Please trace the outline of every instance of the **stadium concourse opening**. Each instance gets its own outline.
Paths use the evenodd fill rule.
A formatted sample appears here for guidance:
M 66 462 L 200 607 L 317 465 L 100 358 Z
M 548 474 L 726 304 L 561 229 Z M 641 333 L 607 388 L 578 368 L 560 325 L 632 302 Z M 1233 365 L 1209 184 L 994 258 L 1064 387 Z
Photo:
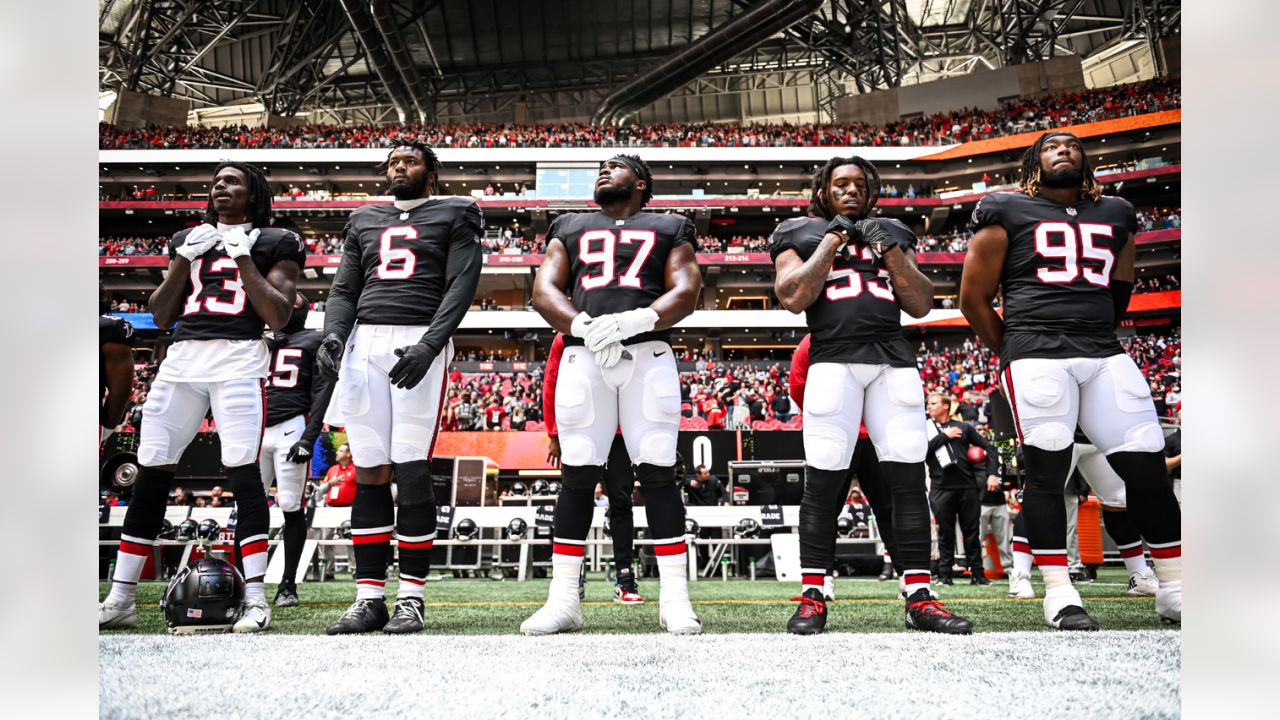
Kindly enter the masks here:
M 99 698 L 103 717 L 208 713 L 169 681 L 220 667 L 241 679 L 227 698 L 232 714 L 260 715 L 259 697 L 285 712 L 327 717 L 394 713 L 426 648 L 436 683 L 460 690 L 432 700 L 446 715 L 645 716 L 719 712 L 761 716 L 831 712 L 831 699 L 789 679 L 792 667 L 870 717 L 985 717 L 1008 708 L 982 691 L 992 674 L 1019 667 L 1018 715 L 1180 715 L 1182 291 L 1180 9 L 1173 3 L 1046 3 L 1032 14 L 1010 3 L 727 2 L 268 2 L 170 8 L 117 0 L 100 8 L 99 240 L 100 330 Z M 264 660 L 324 666 L 338 656 L 357 669 L 295 693 L 259 671 Z M 520 658 L 495 686 L 484 662 L 492 656 Z M 590 667 L 591 684 L 562 682 Z

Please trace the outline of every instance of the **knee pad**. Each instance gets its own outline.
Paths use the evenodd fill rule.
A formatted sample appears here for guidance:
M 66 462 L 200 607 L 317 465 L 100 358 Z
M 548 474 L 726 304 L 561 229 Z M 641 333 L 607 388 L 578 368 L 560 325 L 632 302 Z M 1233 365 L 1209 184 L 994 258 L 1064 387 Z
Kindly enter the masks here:
M 1063 423 L 1050 421 L 1023 428 L 1023 441 L 1025 445 L 1049 452 L 1055 452 L 1070 448 L 1074 443 L 1074 429 Z
M 883 462 L 920 463 L 926 459 L 928 443 L 921 420 L 914 414 L 910 416 L 896 416 L 887 423 L 887 448 L 877 448 L 878 459 Z
M 1163 452 L 1165 444 L 1165 438 L 1162 430 L 1157 422 L 1143 422 L 1128 429 L 1125 433 L 1123 444 L 1118 447 L 1109 449 L 1109 453 L 1124 452 L 1136 452 L 1140 453 Z
M 564 463 L 561 470 L 561 476 L 564 489 L 581 492 L 594 492 L 596 484 L 603 481 L 602 466 L 593 465 L 573 466 Z
M 139 464 L 143 467 L 155 467 L 176 465 L 178 458 L 178 453 L 170 451 L 168 434 L 159 428 L 155 428 L 156 432 L 149 432 L 143 435 L 139 442 L 137 453 Z
M 806 463 L 815 469 L 832 471 L 848 469 L 852 459 L 852 452 L 849 446 L 849 430 L 821 422 L 806 422 L 802 431 Z
M 300 488 L 293 488 L 282 484 L 277 486 L 277 506 L 285 513 L 297 512 L 302 510 L 302 494 Z
M 655 429 L 643 435 L 640 444 L 640 452 L 635 454 L 632 461 L 635 465 L 648 464 L 672 466 L 675 462 L 678 432 L 674 427 L 669 430 L 665 429 Z
M 598 467 L 602 464 L 602 460 L 599 456 L 593 440 L 587 435 L 578 433 L 568 434 L 561 433 L 560 437 L 562 466 L 585 466 Z
M 395 464 L 395 472 L 398 489 L 398 501 L 401 506 L 410 506 L 435 503 L 433 479 L 430 469 L 430 461 L 424 460 L 409 462 L 400 462 Z
M 635 476 L 642 489 L 646 491 L 667 486 L 676 486 L 676 477 L 674 467 L 670 465 L 659 465 L 648 463 L 642 463 L 635 466 Z

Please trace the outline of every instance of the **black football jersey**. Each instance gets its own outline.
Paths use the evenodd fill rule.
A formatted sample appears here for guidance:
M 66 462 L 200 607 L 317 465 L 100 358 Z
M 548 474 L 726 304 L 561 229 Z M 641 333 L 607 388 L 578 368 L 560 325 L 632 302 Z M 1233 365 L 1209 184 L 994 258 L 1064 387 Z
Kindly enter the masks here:
M 108 315 L 100 315 L 99 354 L 100 386 L 100 400 L 104 399 L 108 388 L 104 356 L 102 346 L 112 342 L 134 347 L 134 333 L 132 325 L 126 320 L 122 318 Z
M 888 271 L 876 262 L 869 249 L 858 239 L 837 254 L 823 290 L 805 312 L 807 325 L 811 335 L 810 362 L 885 364 L 895 367 L 916 367 L 915 353 L 903 336 L 899 306 L 892 290 Z M 790 249 L 806 262 L 819 247 L 826 232 L 828 220 L 816 218 L 793 218 L 779 224 L 770 240 L 770 253 L 775 262 L 780 254 Z
M 315 361 L 322 334 L 319 330 L 303 330 L 288 336 L 284 336 L 281 342 L 272 343 L 272 354 L 266 390 L 267 413 L 266 426 L 271 426 L 310 412 L 312 403 Z
M 1123 352 L 1114 332 L 1116 321 L 1110 286 L 1117 256 L 1136 230 L 1136 215 L 1131 203 L 1121 198 L 1106 196 L 1095 202 L 1087 197 L 1069 208 L 1043 196 L 1033 197 L 1021 192 L 997 192 L 981 198 L 972 217 L 974 230 L 990 225 L 1000 225 L 1007 231 L 1008 247 L 1000 284 L 1003 298 L 1004 342 L 1000 354 L 1002 364 L 1021 358 L 1105 357 Z
M 575 307 L 593 317 L 647 307 L 666 292 L 665 269 L 671 251 L 682 244 L 694 245 L 696 235 L 693 224 L 688 218 L 678 215 L 642 212 L 624 220 L 616 220 L 599 211 L 560 215 L 549 227 L 547 238 L 560 240 L 566 248 L 571 264 L 571 297 Z M 632 343 L 660 340 L 669 343 L 670 330 L 644 333 L 626 341 Z M 565 336 L 565 345 L 582 345 L 581 338 Z
M 232 340 L 261 339 L 265 323 L 252 306 L 240 280 L 240 273 L 235 261 L 223 249 L 213 248 L 192 263 L 183 302 L 174 336 L 174 341 L 226 339 Z M 262 275 L 267 276 L 276 263 L 285 260 L 293 260 L 301 269 L 305 264 L 306 247 L 298 234 L 281 228 L 260 228 L 261 232 L 250 253 L 251 260 Z M 170 259 L 177 257 L 176 250 L 191 232 L 189 227 L 174 235 L 171 241 Z
M 390 204 L 366 205 L 353 211 L 346 226 L 343 260 L 334 281 L 334 290 L 357 298 L 356 318 L 360 323 L 395 325 L 430 325 L 446 291 L 446 262 L 452 246 L 470 251 L 483 235 L 483 216 L 473 199 L 449 196 L 432 199 L 405 212 Z

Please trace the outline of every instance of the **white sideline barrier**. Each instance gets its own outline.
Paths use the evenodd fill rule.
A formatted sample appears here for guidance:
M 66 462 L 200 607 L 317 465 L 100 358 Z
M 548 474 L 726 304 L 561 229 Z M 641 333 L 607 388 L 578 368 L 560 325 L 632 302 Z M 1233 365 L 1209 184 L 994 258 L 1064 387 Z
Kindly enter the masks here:
M 694 581 L 699 577 L 697 553 L 692 550 L 700 546 L 709 547 L 709 559 L 701 575 L 710 577 L 729 548 L 741 545 L 771 545 L 778 579 L 785 581 L 797 579 L 799 570 L 798 535 L 792 533 L 774 533 L 773 538 L 701 538 L 685 536 L 689 547 L 689 578 Z M 502 530 L 516 517 L 524 519 L 533 533 L 538 505 L 505 505 L 486 507 L 455 506 L 454 524 L 464 518 L 472 520 L 479 529 Z M 694 520 L 703 529 L 732 529 L 745 517 L 761 522 L 760 506 L 686 507 L 686 518 Z M 519 546 L 520 552 L 517 569 L 517 580 L 526 579 L 531 547 L 550 545 L 552 540 L 527 537 L 520 540 L 481 537 L 473 540 L 438 538 L 434 544 L 441 547 L 491 546 L 500 547 Z M 166 509 L 166 518 L 176 525 L 189 516 L 197 522 L 211 517 L 225 527 L 231 513 L 230 508 L 201 508 L 173 506 Z M 593 568 L 598 569 L 601 559 L 598 548 L 612 545 L 612 539 L 603 535 L 605 508 L 596 507 L 586 545 L 591 549 Z M 351 507 L 317 507 L 310 529 L 328 530 L 337 528 L 350 518 Z M 307 538 L 295 582 L 301 582 L 320 548 L 328 546 L 350 546 L 350 539 L 319 539 Z M 283 553 L 273 551 L 265 581 L 278 584 L 283 575 Z M 782 528 L 795 528 L 800 520 L 798 506 L 781 506 L 783 519 Z M 127 507 L 112 507 L 107 522 L 99 528 L 120 528 Z M 159 540 L 156 547 L 185 545 L 181 566 L 187 563 L 192 549 L 198 542 Z M 836 540 L 840 545 L 879 544 L 879 537 L 874 533 L 865 538 L 843 538 Z M 634 527 L 648 528 L 644 507 L 633 507 Z M 278 508 L 271 508 L 271 530 L 282 527 L 283 515 Z M 652 545 L 653 539 L 635 539 L 635 546 Z M 283 545 L 278 536 L 268 541 L 274 550 Z M 99 540 L 98 545 L 116 545 L 118 540 Z M 479 569 L 479 563 L 465 569 Z

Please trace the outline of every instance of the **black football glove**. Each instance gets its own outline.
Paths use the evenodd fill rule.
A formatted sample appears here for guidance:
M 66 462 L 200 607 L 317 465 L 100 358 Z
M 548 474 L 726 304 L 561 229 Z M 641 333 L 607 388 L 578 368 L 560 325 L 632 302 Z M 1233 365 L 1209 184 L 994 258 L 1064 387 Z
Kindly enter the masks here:
M 427 374 L 437 355 L 436 351 L 421 343 L 394 350 L 395 355 L 401 359 L 394 365 L 389 374 L 391 382 L 398 387 L 406 389 L 411 389 L 417 386 Z
M 858 221 L 853 218 L 842 215 L 835 215 L 829 222 L 827 228 L 827 232 L 838 232 L 844 234 L 851 241 L 859 237 Z
M 317 360 L 323 372 L 331 378 L 337 378 L 340 370 L 345 343 L 337 333 L 330 332 L 323 337 L 317 351 Z
M 314 440 L 310 441 L 303 439 L 291 446 L 286 456 L 287 460 L 296 464 L 304 464 L 310 461 L 314 444 Z
M 876 259 L 880 259 L 896 245 L 904 250 L 912 249 L 916 243 L 915 235 L 904 225 L 891 219 L 878 218 L 859 221 L 859 233 L 865 245 L 869 248 Z

